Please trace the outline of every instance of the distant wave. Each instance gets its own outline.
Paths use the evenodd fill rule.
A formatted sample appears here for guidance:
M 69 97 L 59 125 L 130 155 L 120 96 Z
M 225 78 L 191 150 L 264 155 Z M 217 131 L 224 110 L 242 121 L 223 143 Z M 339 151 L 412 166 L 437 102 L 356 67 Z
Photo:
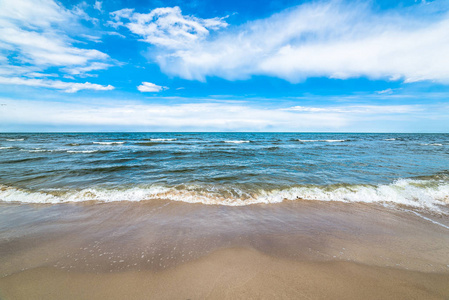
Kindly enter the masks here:
M 80 144 L 76 143 L 68 143 L 70 144 L 66 144 L 66 146 L 80 146 Z
M 299 142 L 332 142 L 330 143 L 337 142 L 344 142 L 347 140 L 334 140 L 330 139 L 326 140 L 304 140 L 298 139 Z
M 99 152 L 99 150 L 68 150 L 67 153 L 94 153 Z
M 26 151 L 32 153 L 47 152 L 53 152 L 53 150 L 43 149 L 22 149 L 19 151 Z
M 174 138 L 153 138 L 155 139 L 150 139 L 150 141 L 157 142 L 171 141 L 175 141 L 178 139 Z
M 230 140 L 228 141 L 224 141 L 224 143 L 232 143 L 237 144 L 246 143 L 250 143 L 250 141 L 246 140 Z
M 24 139 L 22 138 L 20 139 L 6 139 L 6 141 L 24 141 Z
M 5 149 L 11 149 L 14 147 L 6 146 L 8 147 L 4 146 L 6 147 L 0 147 L 0 150 Z
M 388 138 L 390 139 L 384 139 L 384 141 L 394 141 L 397 139 L 393 138 Z
M 421 144 L 421 145 L 428 146 L 443 146 L 443 144 L 439 143 L 429 143 L 431 144 L 426 143 L 425 144 Z
M 123 144 L 126 142 L 92 142 L 93 144 L 106 145 L 116 145 Z
M 154 199 L 163 199 L 193 203 L 199 203 L 211 205 L 241 206 L 261 203 L 268 204 L 286 201 L 337 201 L 349 203 L 353 202 L 378 203 L 391 206 L 416 208 L 438 213 L 449 214 L 449 180 L 437 176 L 429 179 L 400 179 L 389 184 L 371 185 L 360 185 L 344 184 L 324 186 L 314 185 L 303 185 L 277 190 L 247 190 L 230 186 L 226 187 L 211 185 L 154 186 L 110 189 L 100 188 L 88 188 L 80 190 L 62 191 L 33 191 L 7 186 L 0 186 L 0 200 L 6 202 L 43 203 L 55 203 L 93 201 L 107 202 L 124 201 L 142 201 Z

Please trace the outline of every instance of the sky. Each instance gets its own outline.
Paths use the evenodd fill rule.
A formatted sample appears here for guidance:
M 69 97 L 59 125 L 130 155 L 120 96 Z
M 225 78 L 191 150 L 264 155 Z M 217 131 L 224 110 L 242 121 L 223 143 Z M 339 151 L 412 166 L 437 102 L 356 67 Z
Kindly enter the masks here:
M 287 0 L 229 1 L 207 0 L 186 1 L 176 0 L 114 0 L 106 1 L 0 0 L 0 132 L 121 131 L 169 131 L 340 132 L 449 132 L 449 0 L 419 1 L 412 0 L 332 1 Z

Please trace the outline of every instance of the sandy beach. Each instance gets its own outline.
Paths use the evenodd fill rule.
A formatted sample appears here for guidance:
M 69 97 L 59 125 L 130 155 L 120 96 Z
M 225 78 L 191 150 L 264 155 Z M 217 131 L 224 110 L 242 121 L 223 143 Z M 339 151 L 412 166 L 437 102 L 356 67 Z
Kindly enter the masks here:
M 308 201 L 285 202 L 272 205 L 254 205 L 239 207 L 192 204 L 161 200 L 136 203 L 96 203 L 45 205 L 1 204 L 0 274 L 0 299 L 179 299 L 258 299 L 262 298 L 293 299 L 447 299 L 449 295 L 449 230 L 447 217 L 439 215 L 417 215 L 409 211 L 388 208 L 378 205 Z

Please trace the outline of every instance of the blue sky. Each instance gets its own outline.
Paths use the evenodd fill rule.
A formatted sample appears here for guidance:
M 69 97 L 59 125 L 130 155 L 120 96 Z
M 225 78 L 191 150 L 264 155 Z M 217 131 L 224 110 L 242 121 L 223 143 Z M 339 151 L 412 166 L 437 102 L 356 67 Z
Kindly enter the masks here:
M 449 132 L 449 1 L 267 1 L 134 1 L 128 0 L 102 1 L 0 0 L 0 131 L 300 131 L 361 132 Z

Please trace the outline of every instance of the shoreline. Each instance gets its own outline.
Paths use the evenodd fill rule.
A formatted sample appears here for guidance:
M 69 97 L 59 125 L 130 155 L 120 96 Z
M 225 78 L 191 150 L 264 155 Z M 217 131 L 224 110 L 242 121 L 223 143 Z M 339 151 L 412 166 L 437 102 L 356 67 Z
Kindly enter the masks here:
M 193 204 L 163 200 L 141 203 L 69 203 L 54 205 L 0 204 L 0 297 L 7 299 L 91 299 L 122 298 L 128 295 L 137 299 L 144 299 L 149 293 L 156 298 L 310 298 L 375 298 L 394 299 L 429 298 L 442 299 L 449 296 L 449 267 L 447 260 L 449 249 L 448 229 L 409 212 L 373 204 L 307 201 L 284 202 L 277 204 L 236 207 Z M 444 215 L 423 215 L 444 225 L 449 224 L 449 218 Z

